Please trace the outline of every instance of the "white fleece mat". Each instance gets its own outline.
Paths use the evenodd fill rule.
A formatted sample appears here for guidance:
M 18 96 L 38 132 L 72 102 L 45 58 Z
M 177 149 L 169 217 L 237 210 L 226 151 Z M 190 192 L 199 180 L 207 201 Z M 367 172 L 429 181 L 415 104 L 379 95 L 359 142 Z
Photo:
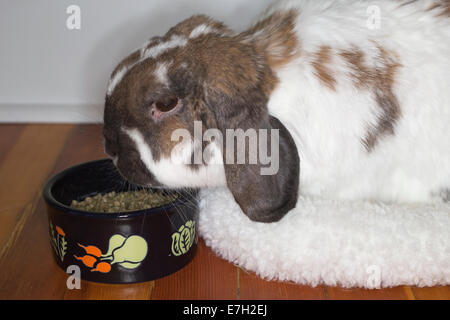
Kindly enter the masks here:
M 242 212 L 226 188 L 201 190 L 199 232 L 207 244 L 219 255 L 225 259 L 268 280 L 292 281 L 301 284 L 316 286 L 322 284 L 330 286 L 377 288 L 403 285 L 430 286 L 450 284 L 450 203 L 438 203 L 414 205 L 384 204 L 362 201 L 357 202 L 316 199 L 301 197 L 296 207 L 279 222 L 271 224 L 256 223 L 249 220 Z

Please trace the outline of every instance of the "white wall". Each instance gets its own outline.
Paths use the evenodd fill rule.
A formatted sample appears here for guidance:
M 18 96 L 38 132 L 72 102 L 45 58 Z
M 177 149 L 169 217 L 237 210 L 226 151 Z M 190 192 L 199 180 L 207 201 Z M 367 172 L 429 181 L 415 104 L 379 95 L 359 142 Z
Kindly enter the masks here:
M 195 13 L 204 13 L 224 22 L 236 30 L 242 30 L 251 23 L 268 4 L 271 0 L 76 0 L 0 0 L 0 122 L 30 121 L 35 122 L 93 122 L 101 121 L 104 94 L 110 73 L 120 60 L 150 37 L 163 34 L 172 26 Z M 78 5 L 81 10 L 81 30 L 70 30 L 65 26 L 68 15 L 65 11 L 69 5 Z

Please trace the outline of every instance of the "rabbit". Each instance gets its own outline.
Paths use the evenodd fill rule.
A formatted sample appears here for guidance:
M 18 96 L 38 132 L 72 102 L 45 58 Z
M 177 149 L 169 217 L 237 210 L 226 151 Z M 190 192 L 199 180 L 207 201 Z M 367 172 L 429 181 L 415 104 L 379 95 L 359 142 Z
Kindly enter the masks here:
M 172 27 L 164 36 L 152 38 L 118 64 L 111 76 L 105 98 L 103 135 L 105 151 L 113 160 L 121 174 L 132 183 L 159 188 L 210 187 L 227 186 L 243 213 L 256 222 L 277 222 L 296 206 L 300 195 L 345 200 L 363 200 L 404 203 L 448 200 L 450 187 L 450 1 L 424 0 L 378 0 L 373 7 L 367 1 L 286 0 L 274 2 L 253 25 L 240 33 L 232 30 L 222 23 L 204 15 L 196 15 Z M 240 164 L 226 159 L 225 154 L 235 153 L 220 142 L 227 130 L 275 132 L 262 145 L 277 141 L 278 169 L 275 174 L 263 175 L 260 170 L 268 164 L 261 161 Z M 215 139 L 193 139 L 196 122 L 204 130 L 215 130 Z M 214 161 L 187 162 L 197 149 L 210 150 L 206 158 Z M 191 135 L 174 134 L 180 128 Z

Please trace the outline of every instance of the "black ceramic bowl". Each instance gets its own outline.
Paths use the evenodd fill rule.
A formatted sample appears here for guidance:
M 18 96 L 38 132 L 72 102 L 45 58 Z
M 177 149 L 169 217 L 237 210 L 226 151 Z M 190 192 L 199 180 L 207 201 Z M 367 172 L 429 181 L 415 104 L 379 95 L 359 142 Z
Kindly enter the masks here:
M 43 195 L 47 205 L 50 236 L 50 240 L 55 260 L 65 272 L 70 265 L 79 266 L 82 280 L 109 283 L 128 283 L 148 281 L 163 277 L 178 271 L 189 263 L 194 257 L 197 244 L 197 220 L 198 216 L 197 191 L 193 190 L 177 192 L 178 198 L 174 202 L 160 207 L 138 211 L 115 213 L 99 213 L 82 211 L 69 207 L 72 200 L 82 200 L 86 197 L 101 193 L 128 191 L 139 188 L 131 185 L 121 178 L 111 160 L 106 159 L 81 164 L 65 170 L 49 179 L 44 188 Z M 164 190 L 168 194 L 176 191 Z

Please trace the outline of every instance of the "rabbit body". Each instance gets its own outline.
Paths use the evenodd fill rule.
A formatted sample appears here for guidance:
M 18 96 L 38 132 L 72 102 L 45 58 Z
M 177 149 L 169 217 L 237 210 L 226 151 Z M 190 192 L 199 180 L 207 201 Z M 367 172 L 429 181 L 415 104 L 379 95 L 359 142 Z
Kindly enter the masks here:
M 370 8 L 366 1 L 317 1 L 297 0 L 276 2 L 265 14 L 292 9 L 299 13 L 295 20 L 295 32 L 299 41 L 299 56 L 275 71 L 280 81 L 268 103 L 269 112 L 276 117 L 288 128 L 296 143 L 300 158 L 300 189 L 302 193 L 342 199 L 374 199 L 388 201 L 426 201 L 436 197 L 447 197 L 450 187 L 450 17 L 448 13 L 449 3 L 442 3 L 442 7 L 435 1 L 376 1 L 377 7 Z M 379 15 L 379 25 L 370 25 L 372 12 Z

